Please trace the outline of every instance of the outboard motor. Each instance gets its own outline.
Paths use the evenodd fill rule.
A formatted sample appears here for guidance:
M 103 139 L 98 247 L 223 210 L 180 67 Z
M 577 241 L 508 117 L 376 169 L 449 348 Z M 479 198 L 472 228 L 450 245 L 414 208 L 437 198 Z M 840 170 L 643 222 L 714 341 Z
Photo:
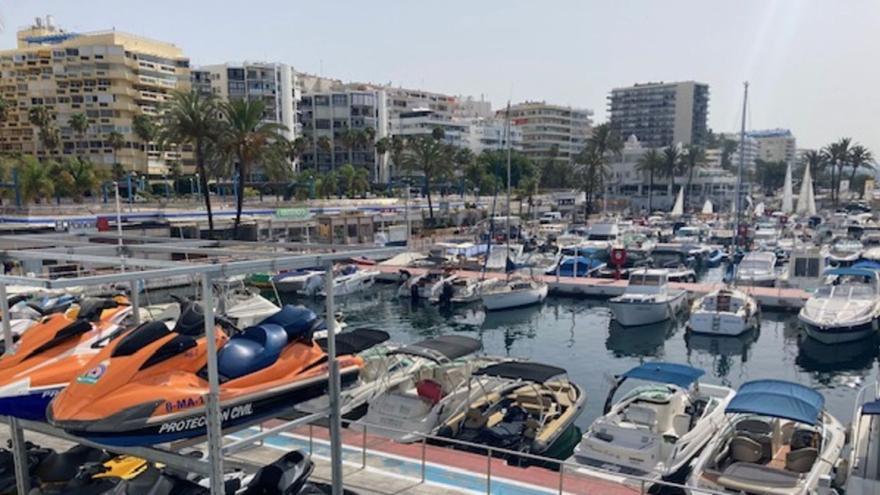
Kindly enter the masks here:
M 447 306 L 451 305 L 453 295 L 454 291 L 452 284 L 448 282 L 445 282 L 442 287 L 440 296 L 439 300 L 442 305 Z

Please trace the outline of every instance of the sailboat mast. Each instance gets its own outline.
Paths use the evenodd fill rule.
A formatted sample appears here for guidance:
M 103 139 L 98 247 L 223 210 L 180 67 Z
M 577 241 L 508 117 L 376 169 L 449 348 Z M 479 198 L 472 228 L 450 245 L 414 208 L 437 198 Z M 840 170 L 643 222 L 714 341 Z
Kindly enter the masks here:
M 738 239 L 739 235 L 740 227 L 742 220 L 742 185 L 745 162 L 745 139 L 746 117 L 748 93 L 748 88 L 749 84 L 746 80 L 744 83 L 744 91 L 742 113 L 740 138 L 738 175 L 736 185 L 736 219 L 735 224 L 734 239 Z
M 507 173 L 507 186 L 506 209 L 507 213 L 506 218 L 506 250 L 505 271 L 507 271 L 507 264 L 510 257 L 510 242 L 511 212 L 510 202 L 511 186 L 511 147 L 510 138 L 511 134 L 510 109 L 510 102 L 508 100 L 506 112 L 506 122 L 505 137 L 507 149 L 506 159 Z

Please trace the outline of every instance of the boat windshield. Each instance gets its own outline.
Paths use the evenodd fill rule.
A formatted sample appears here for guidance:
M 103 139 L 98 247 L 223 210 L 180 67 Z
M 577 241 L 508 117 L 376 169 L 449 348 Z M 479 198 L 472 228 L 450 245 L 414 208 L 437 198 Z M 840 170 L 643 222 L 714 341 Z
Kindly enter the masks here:
M 766 269 L 771 265 L 767 260 L 745 259 L 740 264 L 740 268 L 751 269 Z
M 842 285 L 829 285 L 821 287 L 816 290 L 815 294 L 820 297 L 829 297 L 845 299 L 870 300 L 875 297 L 875 292 L 870 286 L 859 283 L 846 283 Z
M 661 286 L 663 281 L 661 276 L 657 275 L 649 275 L 638 274 L 630 276 L 629 285 L 652 286 Z

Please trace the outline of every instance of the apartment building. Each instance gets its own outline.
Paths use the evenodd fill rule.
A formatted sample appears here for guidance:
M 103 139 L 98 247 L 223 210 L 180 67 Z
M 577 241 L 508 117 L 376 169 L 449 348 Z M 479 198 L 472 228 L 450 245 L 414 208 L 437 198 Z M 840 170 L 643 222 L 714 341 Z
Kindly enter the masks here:
M 206 94 L 211 94 L 225 101 L 240 99 L 259 100 L 265 103 L 264 121 L 283 125 L 286 129 L 281 133 L 289 140 L 293 140 L 298 133 L 297 102 L 300 98 L 296 73 L 290 65 L 279 63 L 245 62 L 201 66 L 192 72 L 191 82 L 194 89 Z
M 785 162 L 793 166 L 797 163 L 798 159 L 796 138 L 789 129 L 770 129 L 747 132 L 747 135 L 757 141 L 758 149 L 758 154 L 757 158 L 766 162 Z
M 39 157 L 81 155 L 108 169 L 118 162 L 126 169 L 143 175 L 162 176 L 172 162 L 184 158 L 174 152 L 161 152 L 149 143 L 143 143 L 133 131 L 133 117 L 143 114 L 157 117 L 163 104 L 174 90 L 188 90 L 190 86 L 190 66 L 181 49 L 171 44 L 117 31 L 80 33 L 68 32 L 55 25 L 51 15 L 18 32 L 16 48 L 0 51 L 0 95 L 8 104 L 7 118 L 0 125 L 0 151 L 32 153 Z M 37 129 L 29 122 L 29 112 L 35 107 L 46 107 L 52 117 L 51 126 L 57 129 L 60 140 L 57 149 L 47 149 L 39 139 Z M 85 113 L 91 125 L 83 135 L 74 132 L 70 125 L 71 115 Z M 114 132 L 121 134 L 124 141 L 119 149 L 112 148 L 109 137 Z
M 301 168 L 306 170 L 311 169 L 324 173 L 335 169 L 347 163 L 370 170 L 372 181 L 384 182 L 388 180 L 389 174 L 384 158 L 376 155 L 374 142 L 388 135 L 388 113 L 386 105 L 387 97 L 383 90 L 365 90 L 339 89 L 326 92 L 314 92 L 304 95 L 300 102 L 300 122 L 303 135 L 309 138 L 310 147 L 301 158 Z M 367 138 L 355 143 L 346 143 L 343 132 L 348 129 L 359 132 L 364 138 L 372 134 L 372 143 Z
M 734 170 L 738 169 L 740 162 L 740 156 L 743 152 L 743 162 L 745 170 L 754 170 L 759 154 L 759 145 L 757 140 L 753 138 L 747 133 L 745 139 L 741 141 L 739 133 L 719 133 L 718 137 L 721 144 L 717 147 L 709 148 L 705 150 L 706 165 L 710 167 L 721 168 L 724 154 L 724 141 L 730 141 L 735 143 L 735 148 L 730 154 L 728 158 L 728 167 Z
M 557 149 L 556 159 L 570 161 L 583 150 L 592 131 L 592 110 L 580 109 L 567 106 L 551 104 L 545 102 L 529 101 L 510 106 L 510 118 L 512 126 L 521 134 L 522 152 L 534 160 L 545 160 Z M 502 109 L 495 112 L 498 119 L 506 119 L 507 109 Z
M 507 145 L 506 125 L 504 119 L 492 117 L 488 118 L 455 118 L 427 109 L 416 109 L 412 111 L 401 113 L 390 119 L 389 134 L 394 135 L 408 137 L 420 135 L 432 135 L 435 129 L 443 130 L 443 142 L 456 147 L 470 149 L 475 155 L 484 151 L 506 149 Z M 510 133 L 511 149 L 522 151 L 522 131 L 511 124 Z
M 708 85 L 692 81 L 685 82 L 636 84 L 632 86 L 613 89 L 609 97 L 608 107 L 612 129 L 625 139 L 634 134 L 644 146 L 657 148 L 677 144 L 704 144 L 708 135 L 707 123 L 709 100 L 709 89 Z

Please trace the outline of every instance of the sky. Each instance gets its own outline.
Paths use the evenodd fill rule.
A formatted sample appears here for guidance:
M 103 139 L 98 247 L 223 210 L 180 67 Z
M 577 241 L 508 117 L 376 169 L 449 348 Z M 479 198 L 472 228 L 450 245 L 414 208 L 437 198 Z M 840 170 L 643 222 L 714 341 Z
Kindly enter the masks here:
M 750 83 L 747 123 L 748 129 L 789 128 L 797 135 L 799 147 L 817 148 L 846 135 L 880 153 L 880 0 L 448 0 L 441 2 L 402 0 L 149 0 L 0 0 L 0 49 L 15 47 L 15 30 L 32 23 L 35 16 L 54 15 L 56 24 L 70 31 L 120 30 L 174 43 L 184 49 L 194 66 L 240 60 L 283 62 L 303 71 L 341 79 L 391 84 L 453 94 L 483 96 L 499 108 L 509 101 L 538 100 L 593 109 L 596 123 L 605 121 L 607 97 L 612 88 L 650 81 L 696 80 L 710 84 L 710 127 L 717 132 L 739 131 L 744 80 Z

